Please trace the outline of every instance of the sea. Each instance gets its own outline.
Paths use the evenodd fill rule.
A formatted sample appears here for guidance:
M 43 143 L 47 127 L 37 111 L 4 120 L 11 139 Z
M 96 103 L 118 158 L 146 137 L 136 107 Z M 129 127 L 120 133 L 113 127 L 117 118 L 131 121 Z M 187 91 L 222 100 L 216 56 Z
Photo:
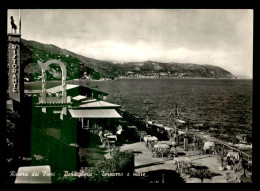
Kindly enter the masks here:
M 147 107 L 144 103 L 147 98 L 153 103 L 148 105 L 148 119 L 170 125 L 173 119 L 169 115 L 171 111 L 175 109 L 177 104 L 181 118 L 194 124 L 206 124 L 215 129 L 221 129 L 222 133 L 235 134 L 252 134 L 252 116 L 253 80 L 247 79 L 161 79 L 151 79 L 153 78 L 143 79 L 122 79 L 106 81 L 84 81 L 80 80 L 81 84 L 87 84 L 88 86 L 108 93 L 107 100 L 109 102 L 122 105 L 122 109 L 126 110 L 135 115 L 145 118 L 147 114 Z M 25 83 L 25 89 L 41 89 L 41 81 L 29 82 Z M 47 82 L 47 88 L 52 87 L 62 82 Z M 67 83 L 79 84 L 79 81 L 73 81 Z
M 207 124 L 213 127 L 225 129 L 231 132 L 235 132 L 248 134 L 252 133 L 252 101 L 253 95 L 252 91 L 253 81 L 251 80 L 237 79 L 121 79 L 114 81 L 91 81 L 89 86 L 108 93 L 107 101 L 122 105 L 122 108 L 138 116 L 145 118 L 147 111 L 147 106 L 143 102 L 148 98 L 152 103 L 148 105 L 148 116 L 149 120 L 153 120 L 165 123 L 170 122 L 173 120 L 169 115 L 171 111 L 175 109 L 176 105 L 182 118 L 196 124 Z

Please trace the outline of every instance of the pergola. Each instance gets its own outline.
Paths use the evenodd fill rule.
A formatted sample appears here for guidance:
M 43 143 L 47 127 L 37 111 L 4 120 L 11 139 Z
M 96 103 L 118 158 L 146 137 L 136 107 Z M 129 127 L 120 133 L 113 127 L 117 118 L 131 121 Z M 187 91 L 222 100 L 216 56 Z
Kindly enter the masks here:
M 85 128 L 84 119 L 87 119 L 87 125 L 85 126 L 89 127 L 89 119 L 121 119 L 122 117 L 116 110 L 116 108 L 120 108 L 122 106 L 103 101 L 99 101 L 95 99 L 92 99 L 83 101 L 82 100 L 83 104 L 79 105 L 79 106 L 68 109 L 70 114 L 72 118 L 77 118 L 81 119 L 82 123 L 82 127 L 83 129 Z

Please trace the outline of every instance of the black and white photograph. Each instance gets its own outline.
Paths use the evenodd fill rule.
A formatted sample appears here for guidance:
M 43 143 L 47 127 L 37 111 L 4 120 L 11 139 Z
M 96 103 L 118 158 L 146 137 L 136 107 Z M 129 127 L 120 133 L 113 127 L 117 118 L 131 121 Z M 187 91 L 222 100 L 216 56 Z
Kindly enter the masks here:
M 253 183 L 252 165 L 253 125 L 253 55 L 254 9 L 89 9 L 36 9 L 7 9 L 6 54 L 6 80 L 7 84 L 4 90 L 6 107 L 5 112 L 4 153 L 4 165 L 7 169 L 1 172 L 4 177 L 4 184 L 142 184 L 151 183 L 172 184 L 195 183 Z

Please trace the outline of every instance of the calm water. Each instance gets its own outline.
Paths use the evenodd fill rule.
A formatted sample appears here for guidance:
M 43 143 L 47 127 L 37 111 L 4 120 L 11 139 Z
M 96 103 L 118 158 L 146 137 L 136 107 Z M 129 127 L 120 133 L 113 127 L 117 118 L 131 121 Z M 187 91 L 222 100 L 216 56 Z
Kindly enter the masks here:
M 184 118 L 196 123 L 201 123 L 218 124 L 224 127 L 230 127 L 236 129 L 244 130 L 247 132 L 252 130 L 252 80 L 235 80 L 211 79 L 207 80 L 199 79 L 121 79 L 117 81 L 91 81 L 90 86 L 92 87 L 97 85 L 99 90 L 109 93 L 108 100 L 110 102 L 122 104 L 123 108 L 141 117 L 145 117 L 146 113 L 146 109 L 143 103 L 146 97 L 148 97 L 154 102 L 149 107 L 149 118 L 156 120 L 162 120 L 167 121 L 170 110 L 175 108 L 175 104 L 177 104 L 180 111 Z M 119 91 L 119 92 L 123 98 L 119 100 L 114 99 L 114 95 Z
M 98 86 L 99 90 L 109 93 L 108 100 L 109 102 L 121 104 L 124 109 L 141 117 L 145 117 L 146 113 L 146 108 L 143 103 L 146 97 L 152 100 L 153 104 L 149 105 L 149 119 L 168 122 L 170 120 L 168 116 L 171 110 L 174 109 L 176 104 L 184 118 L 196 123 L 208 123 L 215 126 L 216 124 L 227 129 L 234 128 L 234 132 L 251 133 L 252 129 L 252 80 L 244 80 L 204 79 L 121 79 L 117 81 L 93 81 L 89 82 L 90 87 Z M 60 82 L 48 82 L 46 88 L 61 84 Z M 41 82 L 34 82 L 33 89 L 41 89 Z M 123 99 L 115 99 L 114 96 L 119 91 Z M 31 89 L 32 83 L 25 83 L 25 89 Z

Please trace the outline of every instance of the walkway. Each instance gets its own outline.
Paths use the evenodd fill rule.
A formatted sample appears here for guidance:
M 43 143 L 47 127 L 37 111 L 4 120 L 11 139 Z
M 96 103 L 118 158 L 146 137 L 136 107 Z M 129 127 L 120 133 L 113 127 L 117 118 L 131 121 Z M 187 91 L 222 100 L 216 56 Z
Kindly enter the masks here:
M 152 155 L 151 151 L 145 147 L 145 142 L 137 142 L 139 143 L 127 144 L 123 145 L 120 150 L 123 151 L 129 150 L 135 153 L 135 171 L 138 173 L 144 173 L 149 171 L 162 170 L 176 170 L 176 166 L 173 162 L 173 159 L 167 158 L 153 158 Z M 183 151 L 183 148 L 179 147 L 177 148 L 178 152 L 182 152 L 186 153 L 186 156 L 190 157 L 191 161 L 195 164 L 208 167 L 210 171 L 221 175 L 213 177 L 210 181 L 209 179 L 205 179 L 204 182 L 217 183 L 223 183 L 223 182 L 227 183 L 228 178 L 230 180 L 236 177 L 232 176 L 236 173 L 232 170 L 219 171 L 217 157 L 214 155 L 198 155 L 198 151 Z M 181 175 L 183 179 L 184 179 L 186 183 L 193 182 L 201 182 L 199 179 L 189 178 L 189 176 L 182 174 Z M 105 158 L 109 158 L 108 154 Z

